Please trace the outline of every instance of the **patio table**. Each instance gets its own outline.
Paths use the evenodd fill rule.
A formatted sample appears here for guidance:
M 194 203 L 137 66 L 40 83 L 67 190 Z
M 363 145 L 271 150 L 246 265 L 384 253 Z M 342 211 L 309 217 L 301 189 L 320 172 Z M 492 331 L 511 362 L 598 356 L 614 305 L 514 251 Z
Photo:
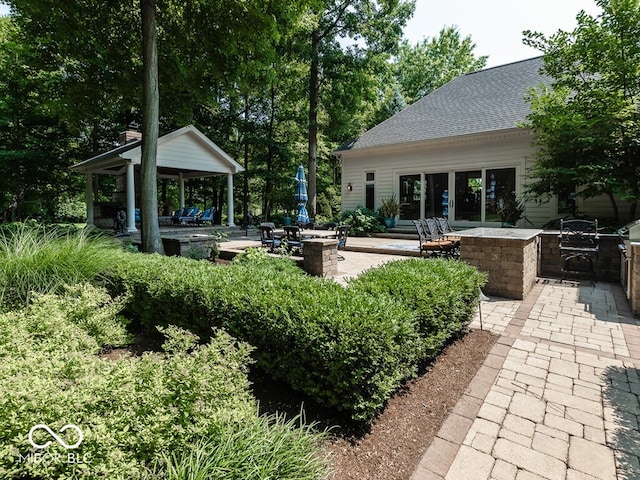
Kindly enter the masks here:
M 304 240 L 304 238 L 335 238 L 337 234 L 337 230 L 328 230 L 302 229 L 301 232 L 301 236 Z M 284 230 L 281 228 L 274 230 L 274 234 L 278 236 L 284 236 L 285 234 Z

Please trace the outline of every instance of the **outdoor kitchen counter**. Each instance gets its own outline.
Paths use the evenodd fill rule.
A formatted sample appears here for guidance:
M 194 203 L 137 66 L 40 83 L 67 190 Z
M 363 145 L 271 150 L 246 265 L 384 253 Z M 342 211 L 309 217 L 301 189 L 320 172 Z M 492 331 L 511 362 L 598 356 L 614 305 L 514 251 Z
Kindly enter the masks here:
M 490 228 L 480 227 L 455 232 L 451 235 L 460 237 L 460 259 L 476 267 L 481 271 L 488 273 L 488 281 L 483 290 L 486 294 L 508 298 L 519 299 L 524 299 L 536 282 L 538 267 L 538 249 L 540 229 L 500 228 Z

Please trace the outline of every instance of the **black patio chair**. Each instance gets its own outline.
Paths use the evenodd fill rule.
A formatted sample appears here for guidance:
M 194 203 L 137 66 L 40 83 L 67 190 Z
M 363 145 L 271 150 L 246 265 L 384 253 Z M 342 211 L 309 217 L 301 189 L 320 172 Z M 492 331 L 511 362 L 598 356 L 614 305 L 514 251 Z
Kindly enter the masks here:
M 301 255 L 303 250 L 302 235 L 302 229 L 297 226 L 285 226 L 283 227 L 285 235 L 282 237 L 281 242 L 282 248 L 286 249 L 289 252 L 295 252 Z
M 281 240 L 275 236 L 275 224 L 263 223 L 258 226 L 261 240 L 261 246 L 267 248 L 269 252 L 274 253 L 281 245 Z
M 343 224 L 336 227 L 336 233 L 335 237 L 338 241 L 337 249 L 340 250 L 345 248 L 347 243 L 348 235 L 351 227 L 347 224 Z M 341 261 L 346 259 L 343 256 L 338 254 L 338 260 Z
M 459 258 L 459 249 L 460 243 L 459 239 L 455 240 L 447 238 L 443 235 L 439 228 L 438 221 L 434 218 L 424 218 L 423 224 L 427 233 L 430 237 L 432 242 L 438 242 L 443 253 L 443 256 Z
M 454 242 L 455 250 L 455 256 L 459 257 L 460 241 L 461 243 L 460 236 L 455 236 L 454 231 L 451 227 L 447 218 L 445 217 L 434 217 L 439 233 L 443 235 L 446 239 Z
M 453 233 L 453 229 L 451 227 L 447 218 L 445 217 L 435 217 L 439 231 L 443 234 L 446 234 Z
M 337 249 L 345 249 L 347 241 L 349 232 L 351 227 L 347 224 L 343 224 L 336 227 L 336 234 L 335 238 L 338 240 L 338 244 Z
M 594 259 L 598 260 L 599 250 L 598 219 L 591 221 L 579 219 L 574 220 L 561 220 L 560 226 L 559 243 L 560 254 L 563 261 L 562 268 L 562 279 L 564 280 L 568 274 L 578 274 L 585 273 L 585 269 L 578 269 L 574 262 L 585 262 L 588 268 L 587 272 L 590 274 L 594 282 L 596 282 L 596 275 L 593 263 Z M 573 268 L 571 262 L 573 262 Z
M 421 256 L 426 257 L 446 257 L 450 258 L 454 256 L 454 243 L 450 241 L 445 240 L 442 236 L 437 233 L 437 228 L 434 235 L 431 234 L 431 231 L 426 228 L 427 223 L 420 220 L 412 220 L 417 230 L 419 238 L 419 244 Z

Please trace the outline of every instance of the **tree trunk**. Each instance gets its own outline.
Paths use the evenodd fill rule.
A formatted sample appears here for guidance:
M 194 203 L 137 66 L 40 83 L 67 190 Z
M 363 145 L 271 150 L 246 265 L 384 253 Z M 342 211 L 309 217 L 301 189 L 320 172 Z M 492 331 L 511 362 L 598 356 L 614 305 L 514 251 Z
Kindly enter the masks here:
M 249 112 L 249 100 L 248 95 L 245 94 L 244 99 L 244 156 L 244 162 L 243 160 L 245 170 L 242 175 L 243 183 L 242 196 L 243 194 L 242 202 L 243 224 L 247 226 L 249 199 Z
M 159 123 L 159 98 L 156 23 L 156 7 L 155 0 L 140 0 L 142 20 L 143 56 L 143 105 L 142 110 L 143 124 L 141 168 L 141 229 L 142 251 L 150 253 L 164 253 L 158 222 L 157 193 L 157 151 Z
M 317 138 L 318 126 L 317 122 L 319 97 L 319 45 L 320 43 L 319 32 L 315 31 L 312 34 L 312 46 L 309 91 L 309 115 L 308 138 L 308 206 L 309 216 L 315 216 L 317 199 L 317 189 L 316 185 L 317 167 Z
M 272 175 L 274 155 L 274 147 L 275 137 L 274 128 L 276 117 L 276 92 L 274 87 L 272 85 L 270 93 L 270 115 L 267 138 L 271 139 L 268 141 L 267 155 L 265 169 L 266 169 L 263 199 L 263 206 L 262 211 L 264 220 L 269 221 L 271 214 L 271 200 L 273 188 Z
M 608 191 L 607 190 L 606 194 L 610 201 L 611 202 L 613 215 L 616 222 L 617 224 L 619 221 L 619 212 L 617 204 L 615 197 L 612 192 Z

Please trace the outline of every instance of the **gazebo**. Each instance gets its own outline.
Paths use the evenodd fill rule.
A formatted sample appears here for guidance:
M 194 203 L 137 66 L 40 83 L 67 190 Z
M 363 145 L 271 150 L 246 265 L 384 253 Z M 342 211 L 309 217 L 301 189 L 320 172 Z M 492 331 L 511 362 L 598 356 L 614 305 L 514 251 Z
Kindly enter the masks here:
M 193 125 L 189 125 L 158 138 L 157 159 L 158 178 L 177 179 L 179 184 L 179 207 L 185 207 L 184 179 L 208 177 L 218 175 L 227 175 L 227 214 L 229 226 L 235 226 L 234 219 L 233 174 L 244 171 L 242 166 L 234 160 Z M 119 176 L 125 179 L 127 222 L 127 231 L 132 233 L 137 231 L 135 224 L 135 172 L 140 166 L 142 151 L 141 133 L 128 131 L 121 134 L 121 145 L 107 152 L 73 165 L 71 169 L 86 175 L 87 224 L 94 224 L 93 181 L 93 174 L 102 174 Z

